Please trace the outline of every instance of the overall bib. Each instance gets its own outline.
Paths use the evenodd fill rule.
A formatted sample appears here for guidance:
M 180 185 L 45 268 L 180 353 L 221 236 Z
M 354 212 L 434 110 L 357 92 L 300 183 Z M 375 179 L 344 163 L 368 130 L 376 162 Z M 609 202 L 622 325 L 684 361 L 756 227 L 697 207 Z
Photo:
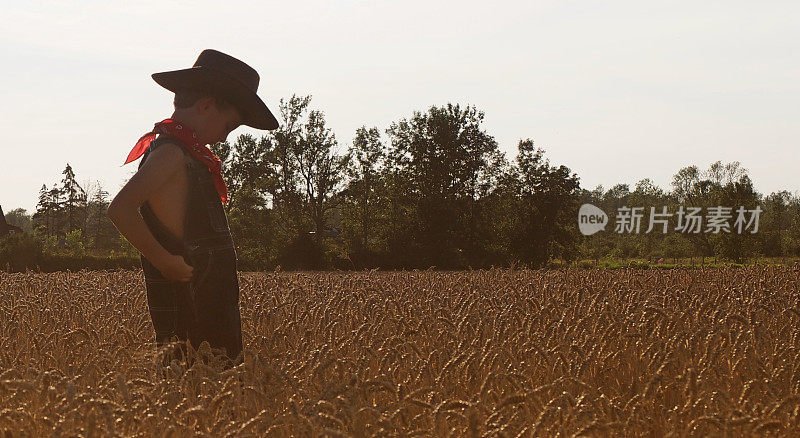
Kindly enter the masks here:
M 144 256 L 140 257 L 146 285 L 148 307 L 155 332 L 155 341 L 159 347 L 172 340 L 189 341 L 196 350 L 203 340 L 207 341 L 214 352 L 218 354 L 224 351 L 228 358 L 227 367 L 241 363 L 242 340 L 237 269 L 236 252 L 224 210 L 210 172 L 205 164 L 193 158 L 187 150 L 180 148 L 191 159 L 186 165 L 188 184 L 183 239 L 179 239 L 160 222 L 146 201 L 140 208 L 140 212 L 150 231 L 167 251 L 175 255 L 182 255 L 188 264 L 194 267 L 192 279 L 188 282 L 169 281 Z M 179 144 L 178 140 L 161 134 L 150 144 L 139 164 L 140 168 L 151 151 L 169 139 L 174 143 Z M 185 344 L 181 349 L 181 354 L 186 355 Z

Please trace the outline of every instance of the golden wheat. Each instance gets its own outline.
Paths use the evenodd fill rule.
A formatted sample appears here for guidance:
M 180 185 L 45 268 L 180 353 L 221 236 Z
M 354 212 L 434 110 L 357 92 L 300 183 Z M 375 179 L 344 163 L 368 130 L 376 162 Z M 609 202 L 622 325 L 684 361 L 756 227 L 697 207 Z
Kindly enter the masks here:
M 0 274 L 0 436 L 473 436 L 576 436 L 651 435 L 700 436 L 791 435 L 800 433 L 800 275 L 797 267 L 667 271 L 651 270 L 568 270 L 552 271 L 500 270 L 451 272 L 241 273 L 242 320 L 245 348 L 243 365 L 226 370 L 206 345 L 189 353 L 196 359 L 188 369 L 175 359 L 164 369 L 160 364 L 168 348 L 155 349 L 141 271 Z

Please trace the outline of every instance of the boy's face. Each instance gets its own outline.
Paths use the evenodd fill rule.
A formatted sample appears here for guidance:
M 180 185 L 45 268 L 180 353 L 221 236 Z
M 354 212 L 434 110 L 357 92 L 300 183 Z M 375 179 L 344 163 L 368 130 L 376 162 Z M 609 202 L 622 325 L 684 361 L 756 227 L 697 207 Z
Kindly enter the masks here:
M 238 127 L 242 122 L 243 118 L 239 110 L 231 105 L 218 105 L 216 101 L 213 97 L 208 97 L 202 99 L 196 103 L 197 110 L 200 116 L 202 123 L 197 127 L 196 131 L 201 143 L 208 144 L 212 144 L 225 141 L 229 133 Z

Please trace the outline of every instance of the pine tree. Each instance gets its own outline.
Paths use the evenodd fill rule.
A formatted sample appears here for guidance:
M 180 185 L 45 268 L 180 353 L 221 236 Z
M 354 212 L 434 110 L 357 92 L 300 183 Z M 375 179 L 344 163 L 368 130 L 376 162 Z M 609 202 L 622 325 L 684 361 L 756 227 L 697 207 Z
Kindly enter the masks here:
M 36 223 L 35 228 L 42 229 L 45 235 L 51 235 L 58 234 L 60 209 L 61 195 L 61 191 L 58 187 L 54 186 L 49 190 L 45 184 L 43 184 L 40 190 L 36 211 L 32 217 Z
M 67 216 L 66 221 L 67 232 L 82 228 L 82 222 L 80 212 L 85 211 L 86 201 L 87 196 L 85 191 L 76 181 L 74 172 L 68 163 L 63 173 L 64 177 L 62 180 L 61 192 L 64 197 L 60 204 L 64 209 Z
M 108 231 L 110 221 L 105 213 L 109 203 L 107 199 L 110 194 L 103 189 L 101 185 L 97 183 L 96 190 L 94 191 L 87 207 L 89 218 L 87 226 L 91 231 L 87 229 L 87 234 L 94 239 L 94 248 L 106 248 L 110 234 Z
M 48 209 L 49 191 L 44 183 L 40 189 L 38 201 L 36 208 L 36 212 L 34 213 L 33 218 L 36 224 L 44 228 L 46 234 L 49 234 L 51 225 L 50 220 L 50 215 Z

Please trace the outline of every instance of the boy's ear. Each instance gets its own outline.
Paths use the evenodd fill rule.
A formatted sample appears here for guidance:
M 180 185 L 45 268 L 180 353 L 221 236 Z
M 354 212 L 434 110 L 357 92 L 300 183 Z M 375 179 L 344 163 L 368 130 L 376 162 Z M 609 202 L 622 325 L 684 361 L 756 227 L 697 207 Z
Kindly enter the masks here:
M 213 96 L 207 96 L 202 98 L 197 102 L 201 105 L 200 109 L 203 111 L 208 111 L 213 105 L 217 111 L 221 112 L 226 109 L 228 105 L 225 101 Z
M 210 96 L 206 96 L 201 98 L 197 100 L 198 109 L 200 109 L 203 111 L 207 111 L 212 104 L 215 104 L 215 98 Z

